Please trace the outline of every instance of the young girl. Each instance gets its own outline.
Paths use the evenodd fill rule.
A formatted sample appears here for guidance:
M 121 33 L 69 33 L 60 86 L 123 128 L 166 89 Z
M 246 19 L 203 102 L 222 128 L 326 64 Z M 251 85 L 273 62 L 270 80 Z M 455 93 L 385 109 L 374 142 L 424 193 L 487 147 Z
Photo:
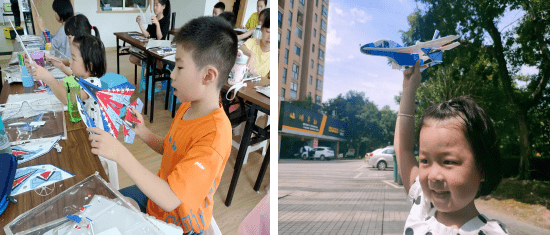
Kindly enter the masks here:
M 64 29 L 65 23 L 68 19 L 74 15 L 73 7 L 70 0 L 54 0 L 52 6 L 55 13 L 57 22 L 61 23 L 62 25 L 61 27 L 55 35 L 51 36 L 51 44 L 54 49 L 58 55 L 58 57 L 62 57 L 70 59 L 70 44 L 68 43 L 67 36 Z M 39 16 L 37 20 L 39 28 L 44 33 L 46 29 L 43 19 Z
M 265 15 L 264 19 L 261 26 L 262 38 L 258 39 L 252 38 L 247 40 L 239 49 L 243 51 L 243 53 L 249 57 L 247 64 L 247 66 L 253 74 L 257 74 L 263 77 L 267 76 L 270 70 L 270 19 L 269 8 L 262 10 L 261 15 Z
M 88 35 L 84 35 L 76 36 L 73 41 L 70 48 L 71 54 L 70 66 L 75 77 L 86 80 L 96 86 L 101 87 L 101 83 L 99 77 L 102 77 L 106 72 L 106 59 L 104 46 L 100 39 L 94 36 Z M 40 66 L 35 65 L 31 68 L 27 62 L 27 66 L 32 73 L 35 79 L 41 79 L 49 86 L 55 95 L 63 104 L 67 104 L 66 90 L 62 82 L 55 79 L 48 70 Z M 93 119 L 98 126 L 102 129 L 102 121 L 95 121 L 100 119 L 100 111 L 99 106 L 92 97 L 91 99 L 86 92 L 81 91 L 81 99 L 89 116 Z
M 451 235 L 508 234 L 505 225 L 495 220 L 490 220 L 485 216 L 480 214 L 474 205 L 474 199 L 479 196 L 487 195 L 497 187 L 502 177 L 500 173 L 500 155 L 497 137 L 491 120 L 485 113 L 474 101 L 467 97 L 460 97 L 438 103 L 426 109 L 420 122 L 419 139 L 419 164 L 413 155 L 415 94 L 421 80 L 418 60 L 416 65 L 404 72 L 403 90 L 396 127 L 394 140 L 398 166 L 405 190 L 413 201 L 412 208 L 405 224 L 404 234 L 408 235 L 415 234 L 447 234 Z
M 65 24 L 64 29 L 69 45 L 72 44 L 73 40 L 75 36 L 79 36 L 85 34 L 91 35 L 93 29 L 95 37 L 100 39 L 100 35 L 98 29 L 90 24 L 86 16 L 78 14 L 68 19 Z M 46 59 L 52 63 L 56 67 L 66 73 L 64 74 L 71 75 L 72 71 L 66 66 L 70 65 L 70 59 L 59 58 L 52 55 L 46 54 Z
M 263 10 L 258 14 L 258 18 L 257 25 L 258 25 L 262 26 L 264 21 L 265 21 L 266 16 L 269 15 L 269 8 L 267 8 Z M 238 40 L 243 40 L 253 35 L 253 34 L 256 29 L 254 28 L 242 34 L 238 35 Z
M 137 16 L 136 21 L 138 24 L 144 37 L 150 38 L 158 40 L 165 40 L 169 31 L 171 10 L 170 9 L 170 0 L 155 0 L 153 9 L 155 16 L 154 14 L 151 18 L 152 23 L 146 29 L 141 23 L 141 16 Z M 131 54 L 130 58 L 130 62 L 139 66 L 141 66 L 141 60 L 137 57 Z

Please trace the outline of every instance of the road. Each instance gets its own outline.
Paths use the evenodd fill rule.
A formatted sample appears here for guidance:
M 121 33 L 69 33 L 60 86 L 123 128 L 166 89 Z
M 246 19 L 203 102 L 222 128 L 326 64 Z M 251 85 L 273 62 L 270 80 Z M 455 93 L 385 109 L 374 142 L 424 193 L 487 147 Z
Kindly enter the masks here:
M 278 160 L 278 228 L 279 234 L 329 234 L 333 235 L 346 234 L 376 235 L 381 234 L 390 235 L 403 234 L 405 222 L 411 207 L 407 201 L 404 189 L 393 182 L 393 167 L 382 172 L 366 166 L 363 160 L 336 160 L 330 161 Z M 533 234 L 550 234 L 550 231 L 539 228 L 503 217 L 498 217 L 491 214 L 485 214 L 492 219 L 497 219 L 507 224 L 510 234 L 514 235 Z

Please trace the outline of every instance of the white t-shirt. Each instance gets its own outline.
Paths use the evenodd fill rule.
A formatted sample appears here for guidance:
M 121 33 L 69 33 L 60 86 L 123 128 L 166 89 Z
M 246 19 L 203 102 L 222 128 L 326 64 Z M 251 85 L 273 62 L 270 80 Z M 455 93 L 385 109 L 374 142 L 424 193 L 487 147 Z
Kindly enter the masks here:
M 419 177 L 416 177 L 414 184 L 410 187 L 408 198 L 412 203 L 412 207 L 405 224 L 404 235 L 437 235 L 441 234 L 448 235 L 493 235 L 508 234 L 506 227 L 504 224 L 497 220 L 490 220 L 485 216 L 480 214 L 466 223 L 459 229 L 455 229 L 438 222 L 434 216 L 436 211 L 432 204 L 427 197 L 424 196 L 421 186 L 419 182 Z

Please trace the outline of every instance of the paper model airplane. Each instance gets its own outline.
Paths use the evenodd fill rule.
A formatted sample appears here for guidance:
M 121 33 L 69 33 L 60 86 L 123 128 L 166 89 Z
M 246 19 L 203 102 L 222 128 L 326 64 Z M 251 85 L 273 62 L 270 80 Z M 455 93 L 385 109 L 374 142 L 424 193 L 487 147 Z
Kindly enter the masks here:
M 429 67 L 442 63 L 443 56 L 443 52 L 454 48 L 461 44 L 458 42 L 450 43 L 460 37 L 458 36 L 452 35 L 441 38 L 437 29 L 431 41 L 423 42 L 417 41 L 415 46 L 404 47 L 393 41 L 385 39 L 379 40 L 375 42 L 366 44 L 360 47 L 361 52 L 368 55 L 383 56 L 388 57 L 392 62 L 392 69 L 406 69 L 414 65 L 420 59 L 421 71 Z
M 73 177 L 74 175 L 59 168 L 53 165 L 49 164 L 43 165 L 38 165 L 20 168 L 17 169 L 16 173 L 12 187 L 12 191 L 10 195 L 13 196 L 32 190 L 38 189 L 38 188 L 50 185 L 56 182 L 64 180 Z

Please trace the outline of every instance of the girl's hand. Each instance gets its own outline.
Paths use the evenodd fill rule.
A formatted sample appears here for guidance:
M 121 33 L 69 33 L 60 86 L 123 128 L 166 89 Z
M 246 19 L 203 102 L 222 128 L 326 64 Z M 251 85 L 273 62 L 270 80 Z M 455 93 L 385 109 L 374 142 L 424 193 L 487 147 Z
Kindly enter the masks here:
M 123 157 L 128 155 L 129 153 L 128 149 L 121 143 L 107 132 L 99 128 L 95 127 L 85 129 L 89 132 L 94 132 L 89 135 L 89 139 L 91 142 L 91 148 L 92 146 L 91 153 L 107 158 L 116 162 L 118 162 Z
M 420 60 L 417 60 L 414 66 L 408 69 L 403 72 L 404 76 L 403 83 L 403 90 L 411 90 L 415 92 L 416 90 L 419 86 L 422 79 L 422 77 L 420 71 Z
M 147 132 L 147 128 L 144 124 L 144 119 L 141 113 L 137 110 L 133 108 L 129 108 L 129 111 L 131 110 L 135 115 L 135 117 L 142 123 L 135 123 L 135 125 L 134 129 L 133 129 L 137 136 L 141 138 L 141 136 Z M 125 115 L 133 115 L 129 112 Z
M 249 58 L 247 62 L 247 67 L 250 72 L 253 73 L 255 72 L 256 58 L 254 54 L 252 54 Z
M 141 22 L 141 16 L 137 16 L 136 19 L 136 21 L 139 25 Z
M 159 25 L 159 21 L 158 21 L 156 16 L 154 14 L 153 16 L 152 14 L 151 19 L 152 24 L 157 25 Z
M 34 79 L 37 80 L 42 80 L 46 81 L 51 80 L 55 80 L 55 79 L 51 73 L 45 68 L 36 64 L 35 65 L 31 67 L 29 71 L 32 73 Z
M 48 61 L 52 63 L 55 67 L 60 69 L 66 66 L 60 61 L 62 60 L 58 58 L 49 54 L 45 54 L 46 61 Z

